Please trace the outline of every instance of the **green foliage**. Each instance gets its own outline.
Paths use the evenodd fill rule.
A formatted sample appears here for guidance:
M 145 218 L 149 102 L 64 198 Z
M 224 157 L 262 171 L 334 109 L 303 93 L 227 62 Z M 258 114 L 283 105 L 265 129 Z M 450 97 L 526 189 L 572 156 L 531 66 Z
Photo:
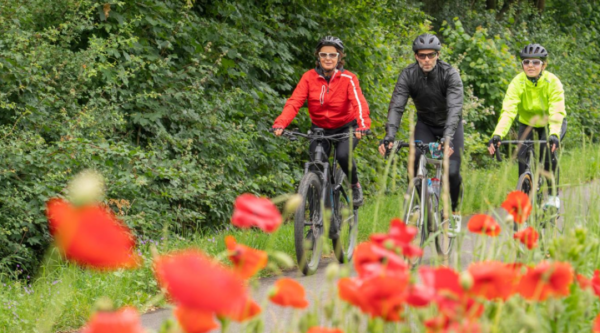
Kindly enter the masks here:
M 517 73 L 518 69 L 513 52 L 507 44 L 507 40 L 498 36 L 489 39 L 487 29 L 478 27 L 473 34 L 466 33 L 461 21 L 456 18 L 453 27 L 445 21 L 442 25 L 442 31 L 445 43 L 449 46 L 448 56 L 451 62 L 459 68 L 464 86 L 472 86 L 474 95 L 485 101 L 492 111 L 501 109 L 506 87 Z M 493 128 L 497 118 L 486 116 L 473 119 L 477 128 Z
M 0 216 L 0 271 L 8 272 L 18 264 L 33 273 L 49 242 L 43 204 L 48 198 L 62 194 L 69 179 L 84 168 L 95 168 L 106 177 L 108 192 L 106 203 L 141 235 L 154 235 L 166 226 L 183 234 L 216 226 L 228 220 L 234 198 L 245 191 L 272 196 L 284 192 L 293 192 L 307 155 L 305 143 L 290 143 L 266 133 L 303 72 L 314 67 L 313 49 L 317 39 L 326 34 L 338 35 L 346 42 L 348 54 L 347 68 L 357 73 L 372 110 L 375 131 L 381 126 L 397 73 L 403 65 L 399 56 L 414 33 L 411 27 L 424 16 L 403 1 L 386 1 L 331 4 L 327 1 L 199 1 L 194 2 L 144 0 L 135 2 L 86 0 L 30 1 L 2 0 L 0 23 Z M 361 166 L 362 180 L 367 187 L 376 173 L 373 161 L 378 156 L 361 152 L 357 158 Z M 306 110 L 302 110 L 294 125 L 306 130 L 310 124 Z

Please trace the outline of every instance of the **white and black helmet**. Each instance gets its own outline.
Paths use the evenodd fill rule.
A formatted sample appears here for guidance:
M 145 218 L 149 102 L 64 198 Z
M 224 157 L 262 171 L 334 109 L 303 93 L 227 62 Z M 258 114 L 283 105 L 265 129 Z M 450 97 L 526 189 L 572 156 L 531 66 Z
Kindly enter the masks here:
M 544 47 L 542 45 L 538 44 L 530 44 L 526 46 L 520 51 L 520 57 L 521 59 L 528 58 L 540 58 L 543 60 L 547 58 L 548 57 L 548 53 Z
M 438 38 L 434 35 L 425 33 L 414 39 L 412 48 L 415 53 L 420 50 L 431 49 L 437 51 L 441 51 L 441 43 Z
M 341 54 L 344 50 L 344 45 L 342 41 L 338 38 L 333 36 L 326 36 L 319 41 L 315 50 L 315 52 L 319 52 L 320 50 L 323 46 L 331 46 L 335 47 Z

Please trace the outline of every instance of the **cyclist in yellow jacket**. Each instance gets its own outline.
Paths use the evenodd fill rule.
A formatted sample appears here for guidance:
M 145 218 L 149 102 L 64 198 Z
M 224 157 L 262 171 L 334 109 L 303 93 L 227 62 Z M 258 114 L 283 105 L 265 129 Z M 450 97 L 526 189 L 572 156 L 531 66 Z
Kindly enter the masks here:
M 520 53 L 523 71 L 512 80 L 509 86 L 504 99 L 501 114 L 488 148 L 490 154 L 494 154 L 496 148 L 500 146 L 501 140 L 508 132 L 517 114 L 519 123 L 518 136 L 519 140 L 532 140 L 534 132 L 538 133 L 539 140 L 546 140 L 549 145 L 540 145 L 539 159 L 543 161 L 545 170 L 552 170 L 555 175 L 556 182 L 558 186 L 558 165 L 555 153 L 566 132 L 566 116 L 564 90 L 560 80 L 553 74 L 545 70 L 547 66 L 548 53 L 544 47 L 538 44 L 529 44 L 522 49 Z M 519 176 L 526 171 L 527 148 L 523 145 L 519 151 Z M 546 205 L 560 208 L 560 199 L 556 196 L 549 196 Z M 551 153 L 547 153 L 547 146 L 550 146 Z

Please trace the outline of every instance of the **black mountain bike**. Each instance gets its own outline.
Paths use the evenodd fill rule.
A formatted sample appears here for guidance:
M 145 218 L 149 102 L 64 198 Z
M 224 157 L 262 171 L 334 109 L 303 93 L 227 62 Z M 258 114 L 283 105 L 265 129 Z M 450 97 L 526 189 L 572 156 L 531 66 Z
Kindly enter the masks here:
M 415 149 L 419 149 L 421 153 L 418 168 L 412 184 L 409 184 L 405 197 L 405 207 L 403 216 L 406 224 L 414 226 L 418 229 L 418 233 L 415 237 L 414 243 L 422 248 L 430 233 L 435 237 L 435 241 L 436 249 L 439 255 L 448 255 L 450 254 L 455 236 L 450 224 L 450 218 L 445 218 L 440 203 L 441 193 L 440 193 L 443 168 L 442 152 L 438 143 L 423 143 L 415 140 L 414 145 Z M 410 143 L 399 142 L 397 148 L 398 153 L 402 147 L 410 147 Z M 436 172 L 430 177 L 427 168 L 427 164 L 432 165 Z M 415 265 L 419 263 L 422 258 L 413 258 L 411 263 Z
M 305 163 L 304 173 L 297 192 L 302 196 L 302 203 L 295 212 L 294 221 L 296 255 L 300 270 L 306 275 L 314 273 L 317 269 L 321 258 L 323 241 L 322 237 L 326 230 L 324 221 L 326 216 L 326 212 L 330 211 L 329 237 L 332 241 L 336 258 L 341 263 L 351 261 L 357 241 L 358 227 L 358 207 L 353 207 L 349 181 L 344 173 L 338 165 L 335 157 L 330 167 L 329 157 L 324 153 L 323 142 L 328 141 L 333 145 L 332 150 L 336 153 L 334 142 L 350 138 L 351 132 L 326 136 L 322 128 L 316 128 L 306 134 L 294 131 L 284 130 L 283 135 L 292 140 L 302 137 L 317 144 L 313 159 Z
M 540 231 L 542 240 L 542 244 L 546 244 L 548 229 L 555 230 L 556 225 L 559 217 L 559 211 L 554 207 L 549 207 L 543 206 L 547 199 L 548 193 L 556 196 L 558 192 L 553 177 L 549 177 L 547 173 L 537 172 L 538 168 L 538 161 L 535 157 L 535 144 L 547 144 L 546 140 L 508 140 L 500 142 L 503 144 L 525 145 L 526 149 L 524 153 L 526 154 L 526 170 L 518 179 L 516 190 L 521 191 L 527 194 L 531 201 L 533 209 L 529 219 L 529 224 L 535 224 L 540 227 Z M 496 150 L 496 157 L 498 161 L 503 161 L 498 148 Z M 519 225 L 514 222 L 514 232 L 518 231 Z M 527 227 L 524 222 L 523 227 Z M 550 153 L 549 149 L 545 150 Z

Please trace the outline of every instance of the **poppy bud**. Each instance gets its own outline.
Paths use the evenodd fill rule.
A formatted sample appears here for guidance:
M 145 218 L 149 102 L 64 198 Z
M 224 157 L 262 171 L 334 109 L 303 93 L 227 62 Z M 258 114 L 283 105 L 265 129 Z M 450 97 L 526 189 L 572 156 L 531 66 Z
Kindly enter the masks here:
M 294 213 L 301 204 L 302 204 L 303 200 L 302 196 L 298 194 L 294 194 L 287 200 L 284 209 L 284 215 L 286 215 Z
M 325 274 L 328 281 L 332 281 L 336 278 L 337 278 L 340 272 L 340 269 L 339 264 L 335 263 L 332 263 L 327 266 Z
M 460 274 L 460 284 L 464 291 L 465 290 L 470 290 L 472 287 L 474 282 L 473 277 L 470 272 L 466 271 Z

